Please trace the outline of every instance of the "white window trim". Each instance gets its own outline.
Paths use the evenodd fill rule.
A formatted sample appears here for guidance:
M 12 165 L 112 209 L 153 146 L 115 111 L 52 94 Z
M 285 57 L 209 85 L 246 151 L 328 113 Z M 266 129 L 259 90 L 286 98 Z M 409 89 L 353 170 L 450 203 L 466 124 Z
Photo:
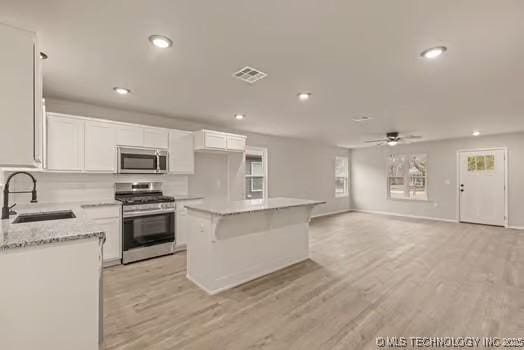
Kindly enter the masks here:
M 428 180 L 430 172 L 429 169 L 429 164 L 428 160 L 429 156 L 427 153 L 419 152 L 413 152 L 409 153 L 405 153 L 391 154 L 386 158 L 386 199 L 392 201 L 396 201 L 419 202 L 431 202 L 429 194 Z M 409 156 L 416 154 L 425 154 L 427 163 L 426 166 L 425 187 L 426 197 L 425 199 L 407 198 L 399 198 L 391 197 L 390 186 L 390 178 L 388 170 L 388 160 L 390 156 L 395 155 L 399 155 L 402 154 Z
M 263 161 L 264 165 L 263 186 L 263 198 L 268 199 L 269 188 L 268 183 L 268 171 L 269 165 L 268 152 L 267 148 L 250 146 L 246 146 L 246 151 L 244 157 L 244 159 L 246 155 L 253 155 L 262 156 Z M 251 176 L 244 175 L 244 186 L 243 188 L 245 192 L 245 183 L 246 179 Z M 246 194 L 244 193 L 243 198 L 245 199 Z M 258 191 L 253 191 L 256 192 Z
M 349 157 L 337 156 L 336 155 L 335 162 L 335 184 L 338 177 L 336 173 L 336 162 L 340 159 L 342 159 L 345 163 L 346 171 L 345 178 L 346 180 L 345 189 L 344 193 L 336 192 L 336 183 L 335 186 L 335 198 L 340 198 L 349 197 Z

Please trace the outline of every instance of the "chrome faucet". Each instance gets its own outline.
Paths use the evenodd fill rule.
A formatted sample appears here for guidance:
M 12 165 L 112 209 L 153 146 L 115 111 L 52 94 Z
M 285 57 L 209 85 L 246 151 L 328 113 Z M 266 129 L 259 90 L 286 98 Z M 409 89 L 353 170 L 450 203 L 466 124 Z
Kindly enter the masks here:
M 37 182 L 34 176 L 28 172 L 23 171 L 19 171 L 13 173 L 8 177 L 4 186 L 3 193 L 3 201 L 2 214 L 1 219 L 9 219 L 10 210 L 15 204 L 9 208 L 9 193 L 31 193 L 32 195 L 31 203 L 37 203 L 37 197 L 36 184 Z M 33 187 L 32 191 L 17 191 L 9 192 L 9 185 L 10 181 L 16 174 L 24 174 L 28 176 L 32 179 L 33 183 Z

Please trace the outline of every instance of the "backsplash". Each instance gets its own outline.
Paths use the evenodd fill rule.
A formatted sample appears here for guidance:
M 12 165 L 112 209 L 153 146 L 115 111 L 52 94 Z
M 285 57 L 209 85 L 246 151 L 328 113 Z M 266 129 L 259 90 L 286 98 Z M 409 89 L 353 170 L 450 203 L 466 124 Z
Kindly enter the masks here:
M 62 173 L 40 172 L 31 172 L 37 180 L 38 202 L 67 202 L 76 201 L 109 200 L 114 198 L 114 182 L 149 182 L 154 181 L 163 183 L 163 191 L 165 195 L 188 194 L 188 177 L 181 175 L 152 175 L 130 174 L 122 175 L 112 174 L 80 173 L 76 174 L 72 173 Z M 32 182 L 29 177 L 22 175 L 18 175 L 11 181 L 10 188 L 11 191 L 23 191 L 32 189 Z M 10 204 L 16 202 L 25 203 L 30 201 L 30 194 L 10 194 Z M 6 170 L 0 177 L 2 186 L 11 172 Z

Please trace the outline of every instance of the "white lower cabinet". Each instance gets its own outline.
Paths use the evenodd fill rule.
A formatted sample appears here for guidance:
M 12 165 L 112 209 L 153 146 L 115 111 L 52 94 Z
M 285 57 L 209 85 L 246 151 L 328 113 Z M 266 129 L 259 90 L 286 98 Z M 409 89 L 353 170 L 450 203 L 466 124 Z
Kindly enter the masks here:
M 62 171 L 82 171 L 84 167 L 84 120 L 72 117 L 52 114 L 48 114 L 47 119 L 47 167 L 49 170 Z
M 122 249 L 121 207 L 116 205 L 114 206 L 90 206 L 84 207 L 89 217 L 105 232 L 106 240 L 103 246 L 103 254 L 104 266 L 111 266 L 121 263 Z
M 176 230 L 175 234 L 176 246 L 177 249 L 185 249 L 187 242 L 187 235 L 189 234 L 190 226 L 190 219 L 188 215 L 188 211 L 185 205 L 193 205 L 202 203 L 202 199 L 197 199 L 195 200 L 185 200 L 176 202 Z
M 85 171 L 108 172 L 115 172 L 116 153 L 115 149 L 116 145 L 117 131 L 116 126 L 111 123 L 103 122 L 85 121 Z
M 103 291 L 101 270 L 100 243 L 98 237 L 94 238 L 81 239 L 32 247 L 9 249 L 0 253 L 0 275 L 2 279 L 0 291 L 0 298 L 3 302 L 0 313 L 0 329 L 1 349 L 6 350 L 89 350 L 102 349 L 103 337 Z

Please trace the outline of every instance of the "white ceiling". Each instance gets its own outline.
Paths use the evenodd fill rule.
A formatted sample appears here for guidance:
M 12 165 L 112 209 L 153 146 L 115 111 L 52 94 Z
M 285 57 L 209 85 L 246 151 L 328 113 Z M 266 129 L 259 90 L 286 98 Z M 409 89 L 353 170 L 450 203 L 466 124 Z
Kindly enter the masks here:
M 524 44 L 524 0 L 269 0 L 261 1 L 239 0 L 83 0 L 0 0 L 0 20 L 40 32 L 42 48 L 50 57 L 45 63 L 44 87 L 46 96 L 62 98 L 195 120 L 247 131 L 314 139 L 342 146 L 354 146 L 393 130 L 421 135 L 427 140 L 471 135 L 472 130 L 477 129 L 486 134 L 524 130 Z M 248 64 L 270 75 L 252 86 L 234 79 L 231 74 Z M 446 55 L 432 62 L 418 56 L 423 49 L 443 44 L 449 48 Z M 152 48 L 147 39 L 150 34 L 165 34 L 175 42 L 170 50 Z M 113 86 L 129 87 L 133 93 L 124 97 L 112 93 Z M 304 104 L 295 97 L 300 90 L 313 92 L 312 99 Z M 367 123 L 355 123 L 351 119 L 364 115 L 376 118 Z M 246 113 L 246 119 L 238 122 L 233 117 L 235 113 Z

